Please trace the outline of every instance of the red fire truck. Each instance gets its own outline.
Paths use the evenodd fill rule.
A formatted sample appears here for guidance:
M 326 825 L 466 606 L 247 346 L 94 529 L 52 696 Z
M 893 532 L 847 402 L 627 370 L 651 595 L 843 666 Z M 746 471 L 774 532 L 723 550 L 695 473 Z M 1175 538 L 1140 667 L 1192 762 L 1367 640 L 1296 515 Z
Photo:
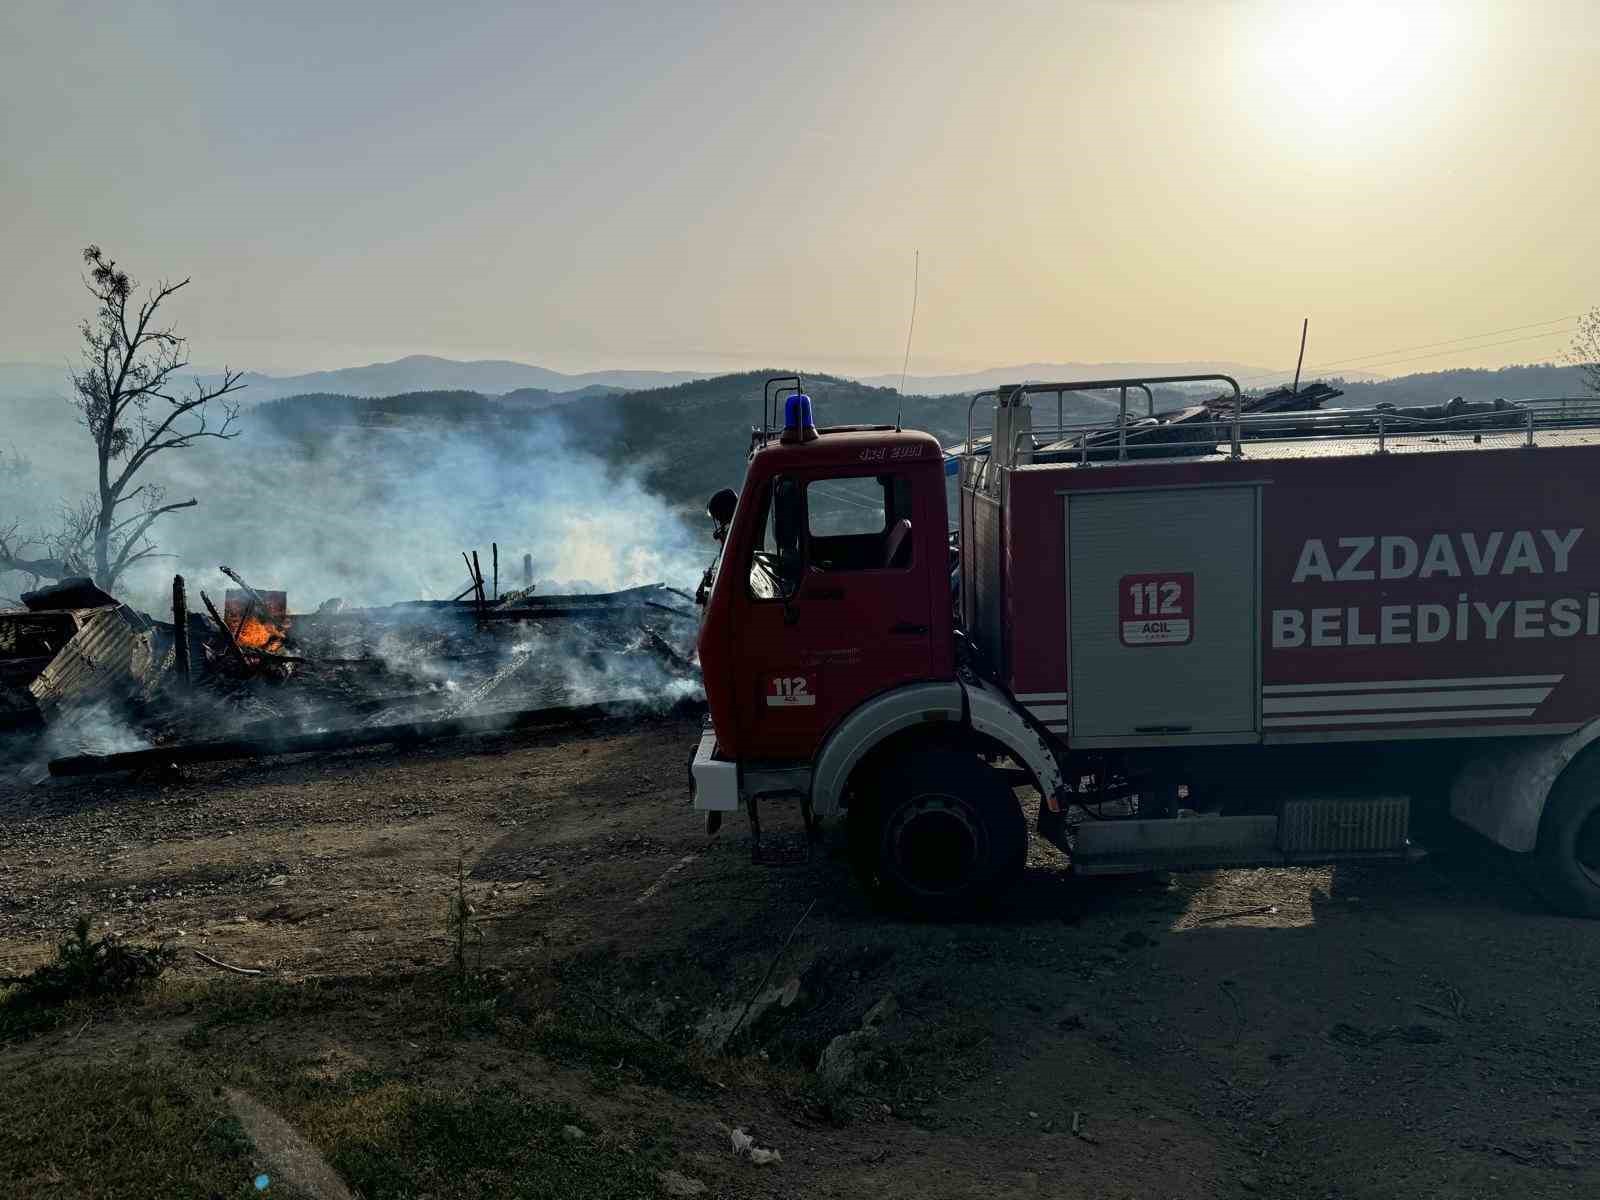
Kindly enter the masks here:
M 1410 856 L 1412 804 L 1438 794 L 1455 817 L 1515 854 L 1550 901 L 1566 911 L 1600 916 L 1600 727 L 1600 528 L 1600 404 L 1539 400 L 1431 420 L 1379 409 L 1253 417 L 1226 376 L 1192 376 L 1023 385 L 974 396 L 970 412 L 993 420 L 949 456 L 931 435 L 890 426 L 815 428 L 798 378 L 770 380 L 741 493 L 720 493 L 709 508 L 723 547 L 706 580 L 699 648 L 711 716 L 692 760 L 693 799 L 714 831 L 724 812 L 746 809 L 760 854 L 760 801 L 796 800 L 808 829 L 842 815 L 858 873 L 887 897 L 916 912 L 949 912 L 996 895 L 1022 872 L 1029 829 L 1014 789 L 1027 783 L 1040 795 L 1036 826 L 1085 874 Z M 1169 422 L 1129 416 L 1128 394 L 1210 383 L 1225 391 L 1223 403 Z M 1117 417 L 1094 426 L 1061 422 L 1064 394 L 1119 393 Z M 946 524 L 946 462 L 959 476 L 959 537 Z M 1057 425 L 1035 424 L 1035 400 L 1053 398 Z

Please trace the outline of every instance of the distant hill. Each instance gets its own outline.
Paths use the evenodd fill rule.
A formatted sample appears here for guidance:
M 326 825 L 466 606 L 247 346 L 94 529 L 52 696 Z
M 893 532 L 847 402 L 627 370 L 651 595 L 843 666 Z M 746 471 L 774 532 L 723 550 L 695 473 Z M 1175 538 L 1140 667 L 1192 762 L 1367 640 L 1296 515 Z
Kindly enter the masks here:
M 495 396 L 467 390 L 433 390 L 374 397 L 335 393 L 305 393 L 264 401 L 250 413 L 250 422 L 287 435 L 311 434 L 343 426 L 405 425 L 430 422 L 447 426 L 503 425 L 532 426 L 536 414 L 556 406 L 607 398 L 619 394 L 619 389 L 591 386 L 566 393 L 526 388 Z
M 616 468 L 640 473 L 652 490 L 680 508 L 696 510 L 717 487 L 736 486 L 742 476 L 752 425 L 759 423 L 763 381 L 775 371 L 720 376 L 661 388 L 627 391 L 592 386 L 576 392 L 523 389 L 496 396 L 465 390 L 435 390 L 376 397 L 324 392 L 300 394 L 267 401 L 250 412 L 249 425 L 312 444 L 330 430 L 340 428 L 440 428 L 524 431 L 545 429 Z M 891 389 L 873 388 L 835 377 L 819 375 L 805 377 L 820 424 L 893 424 L 900 399 Z M 908 396 L 903 401 L 905 425 L 930 431 L 948 443 L 965 435 L 968 398 L 959 396 L 936 397 Z
M 1343 380 L 1327 376 L 1326 381 L 1344 390 L 1344 395 L 1331 403 L 1335 407 L 1369 407 L 1382 403 L 1392 403 L 1398 406 L 1436 404 L 1460 396 L 1469 401 L 1477 400 L 1576 397 L 1586 394 L 1579 368 L 1552 364 L 1536 364 L 1505 367 L 1498 369 L 1464 369 L 1414 374 L 1381 381 Z
M 415 354 L 392 362 L 291 376 L 246 375 L 247 397 L 253 402 L 298 394 L 317 393 L 372 397 L 435 391 L 470 391 L 488 395 L 528 390 L 558 393 L 574 392 L 595 386 L 620 389 L 657 387 L 704 377 L 690 372 L 632 371 L 600 371 L 572 375 L 529 364 L 496 360 L 460 361 Z
M 607 461 L 640 469 L 651 488 L 675 503 L 698 508 L 718 487 L 739 485 L 750 443 L 750 429 L 760 423 L 763 381 L 778 372 L 769 370 L 726 375 L 662 388 L 633 391 L 550 410 L 575 445 Z M 891 389 L 871 387 L 833 376 L 817 375 L 804 377 L 820 425 L 894 423 L 898 397 Z M 926 429 L 947 440 L 965 428 L 965 398 L 908 396 L 903 403 L 906 425 Z
M 1056 382 L 1149 376 L 1216 374 L 1229 375 L 1244 386 L 1272 386 L 1292 380 L 1293 370 L 1270 369 L 1234 362 L 1205 361 L 1197 362 L 1033 363 L 959 374 L 927 376 L 907 376 L 905 385 L 908 392 L 929 395 L 942 395 L 991 389 L 1004 384 L 1031 382 Z M 898 388 L 900 377 L 892 374 L 861 377 L 856 381 L 868 386 Z M 1355 371 L 1351 378 L 1375 380 L 1383 377 Z
M 595 387 L 612 389 L 653 388 L 705 377 L 703 373 L 623 370 L 568 374 L 533 365 L 499 360 L 461 361 L 415 354 L 392 362 L 286 376 L 247 371 L 243 379 L 246 389 L 237 397 L 247 406 L 287 396 L 313 394 L 377 397 L 432 391 L 468 391 L 491 395 L 526 390 L 554 393 L 572 393 Z M 71 362 L 64 358 L 61 364 L 0 363 L 0 399 L 33 399 L 67 395 Z M 201 368 L 194 377 L 208 384 L 215 383 L 219 372 Z

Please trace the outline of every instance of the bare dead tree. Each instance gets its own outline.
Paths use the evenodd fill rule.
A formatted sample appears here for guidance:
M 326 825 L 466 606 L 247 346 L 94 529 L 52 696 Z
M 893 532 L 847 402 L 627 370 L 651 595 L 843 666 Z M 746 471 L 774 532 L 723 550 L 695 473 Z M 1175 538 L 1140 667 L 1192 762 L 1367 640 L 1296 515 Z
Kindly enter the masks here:
M 1567 355 L 1569 363 L 1579 369 L 1585 387 L 1600 398 L 1600 307 L 1596 307 L 1580 318 Z
M 19 522 L 12 522 L 5 526 L 0 526 L 0 570 L 17 572 L 31 576 L 34 587 L 45 579 L 58 579 L 87 573 L 87 564 L 81 556 L 63 557 L 52 545 L 55 535 L 43 537 L 26 537 L 21 534 Z
M 159 452 L 187 448 L 205 438 L 228 440 L 237 436 L 238 406 L 222 398 L 242 388 L 242 373 L 225 369 L 220 383 L 208 387 L 195 378 L 188 389 L 180 389 L 179 373 L 188 367 L 187 342 L 171 327 L 156 324 L 160 306 L 191 281 L 161 282 L 140 301 L 135 299 L 136 282 L 93 244 L 81 256 L 89 271 L 85 284 L 96 302 L 95 315 L 82 323 L 83 367 L 72 374 L 73 402 L 95 442 L 98 462 L 98 492 L 85 515 L 92 519 L 88 534 L 95 584 L 109 591 L 128 566 L 156 552 L 146 535 L 154 523 L 168 513 L 198 504 L 195 498 L 167 504 L 161 487 L 149 482 L 134 483 L 140 471 Z M 213 426 L 215 400 L 222 419 Z M 63 530 L 69 536 L 74 530 L 69 519 Z M 123 508 L 138 500 L 136 511 Z

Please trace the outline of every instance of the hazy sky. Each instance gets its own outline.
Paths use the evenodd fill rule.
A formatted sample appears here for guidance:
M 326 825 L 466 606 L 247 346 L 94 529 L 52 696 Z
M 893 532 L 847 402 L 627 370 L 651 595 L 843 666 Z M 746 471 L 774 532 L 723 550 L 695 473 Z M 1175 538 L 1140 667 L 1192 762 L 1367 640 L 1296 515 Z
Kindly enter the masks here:
M 1222 358 L 1274 365 L 1292 361 L 1301 315 L 1312 317 L 1310 363 L 1329 362 L 1568 316 L 1600 303 L 1600 1 L 1386 5 L 1141 3 L 551 5 L 407 3 L 5 3 L 0 4 L 0 359 L 64 360 L 85 307 L 76 252 L 96 240 L 139 277 L 193 276 L 175 313 L 200 362 L 288 372 L 412 354 L 515 358 L 559 368 L 787 366 L 869 373 L 899 370 L 910 301 L 913 250 L 922 250 L 913 373 L 1034 361 Z M 1555 358 L 1566 339 L 1546 336 L 1383 367 L 1386 373 Z

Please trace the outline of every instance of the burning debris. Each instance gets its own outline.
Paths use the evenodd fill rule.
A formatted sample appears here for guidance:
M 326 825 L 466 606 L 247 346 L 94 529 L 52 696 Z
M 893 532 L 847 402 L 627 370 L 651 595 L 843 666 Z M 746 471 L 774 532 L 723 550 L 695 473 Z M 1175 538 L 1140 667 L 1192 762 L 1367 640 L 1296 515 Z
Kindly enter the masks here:
M 201 589 L 202 613 L 189 612 L 184 578 L 176 577 L 170 623 L 136 613 L 83 579 L 25 596 L 25 610 L 0 614 L 0 757 L 31 764 L 26 777 L 42 777 L 41 758 L 59 775 L 261 754 L 300 752 L 609 718 L 671 708 L 701 695 L 693 645 L 699 615 L 690 597 L 660 583 L 608 593 L 537 596 L 531 584 L 504 598 L 474 570 L 473 586 L 457 600 L 406 602 L 357 610 L 331 599 L 309 613 L 293 614 L 285 591 L 254 588 L 236 569 L 219 568 L 231 582 L 221 608 Z M 78 736 L 79 727 L 93 728 L 98 736 Z

